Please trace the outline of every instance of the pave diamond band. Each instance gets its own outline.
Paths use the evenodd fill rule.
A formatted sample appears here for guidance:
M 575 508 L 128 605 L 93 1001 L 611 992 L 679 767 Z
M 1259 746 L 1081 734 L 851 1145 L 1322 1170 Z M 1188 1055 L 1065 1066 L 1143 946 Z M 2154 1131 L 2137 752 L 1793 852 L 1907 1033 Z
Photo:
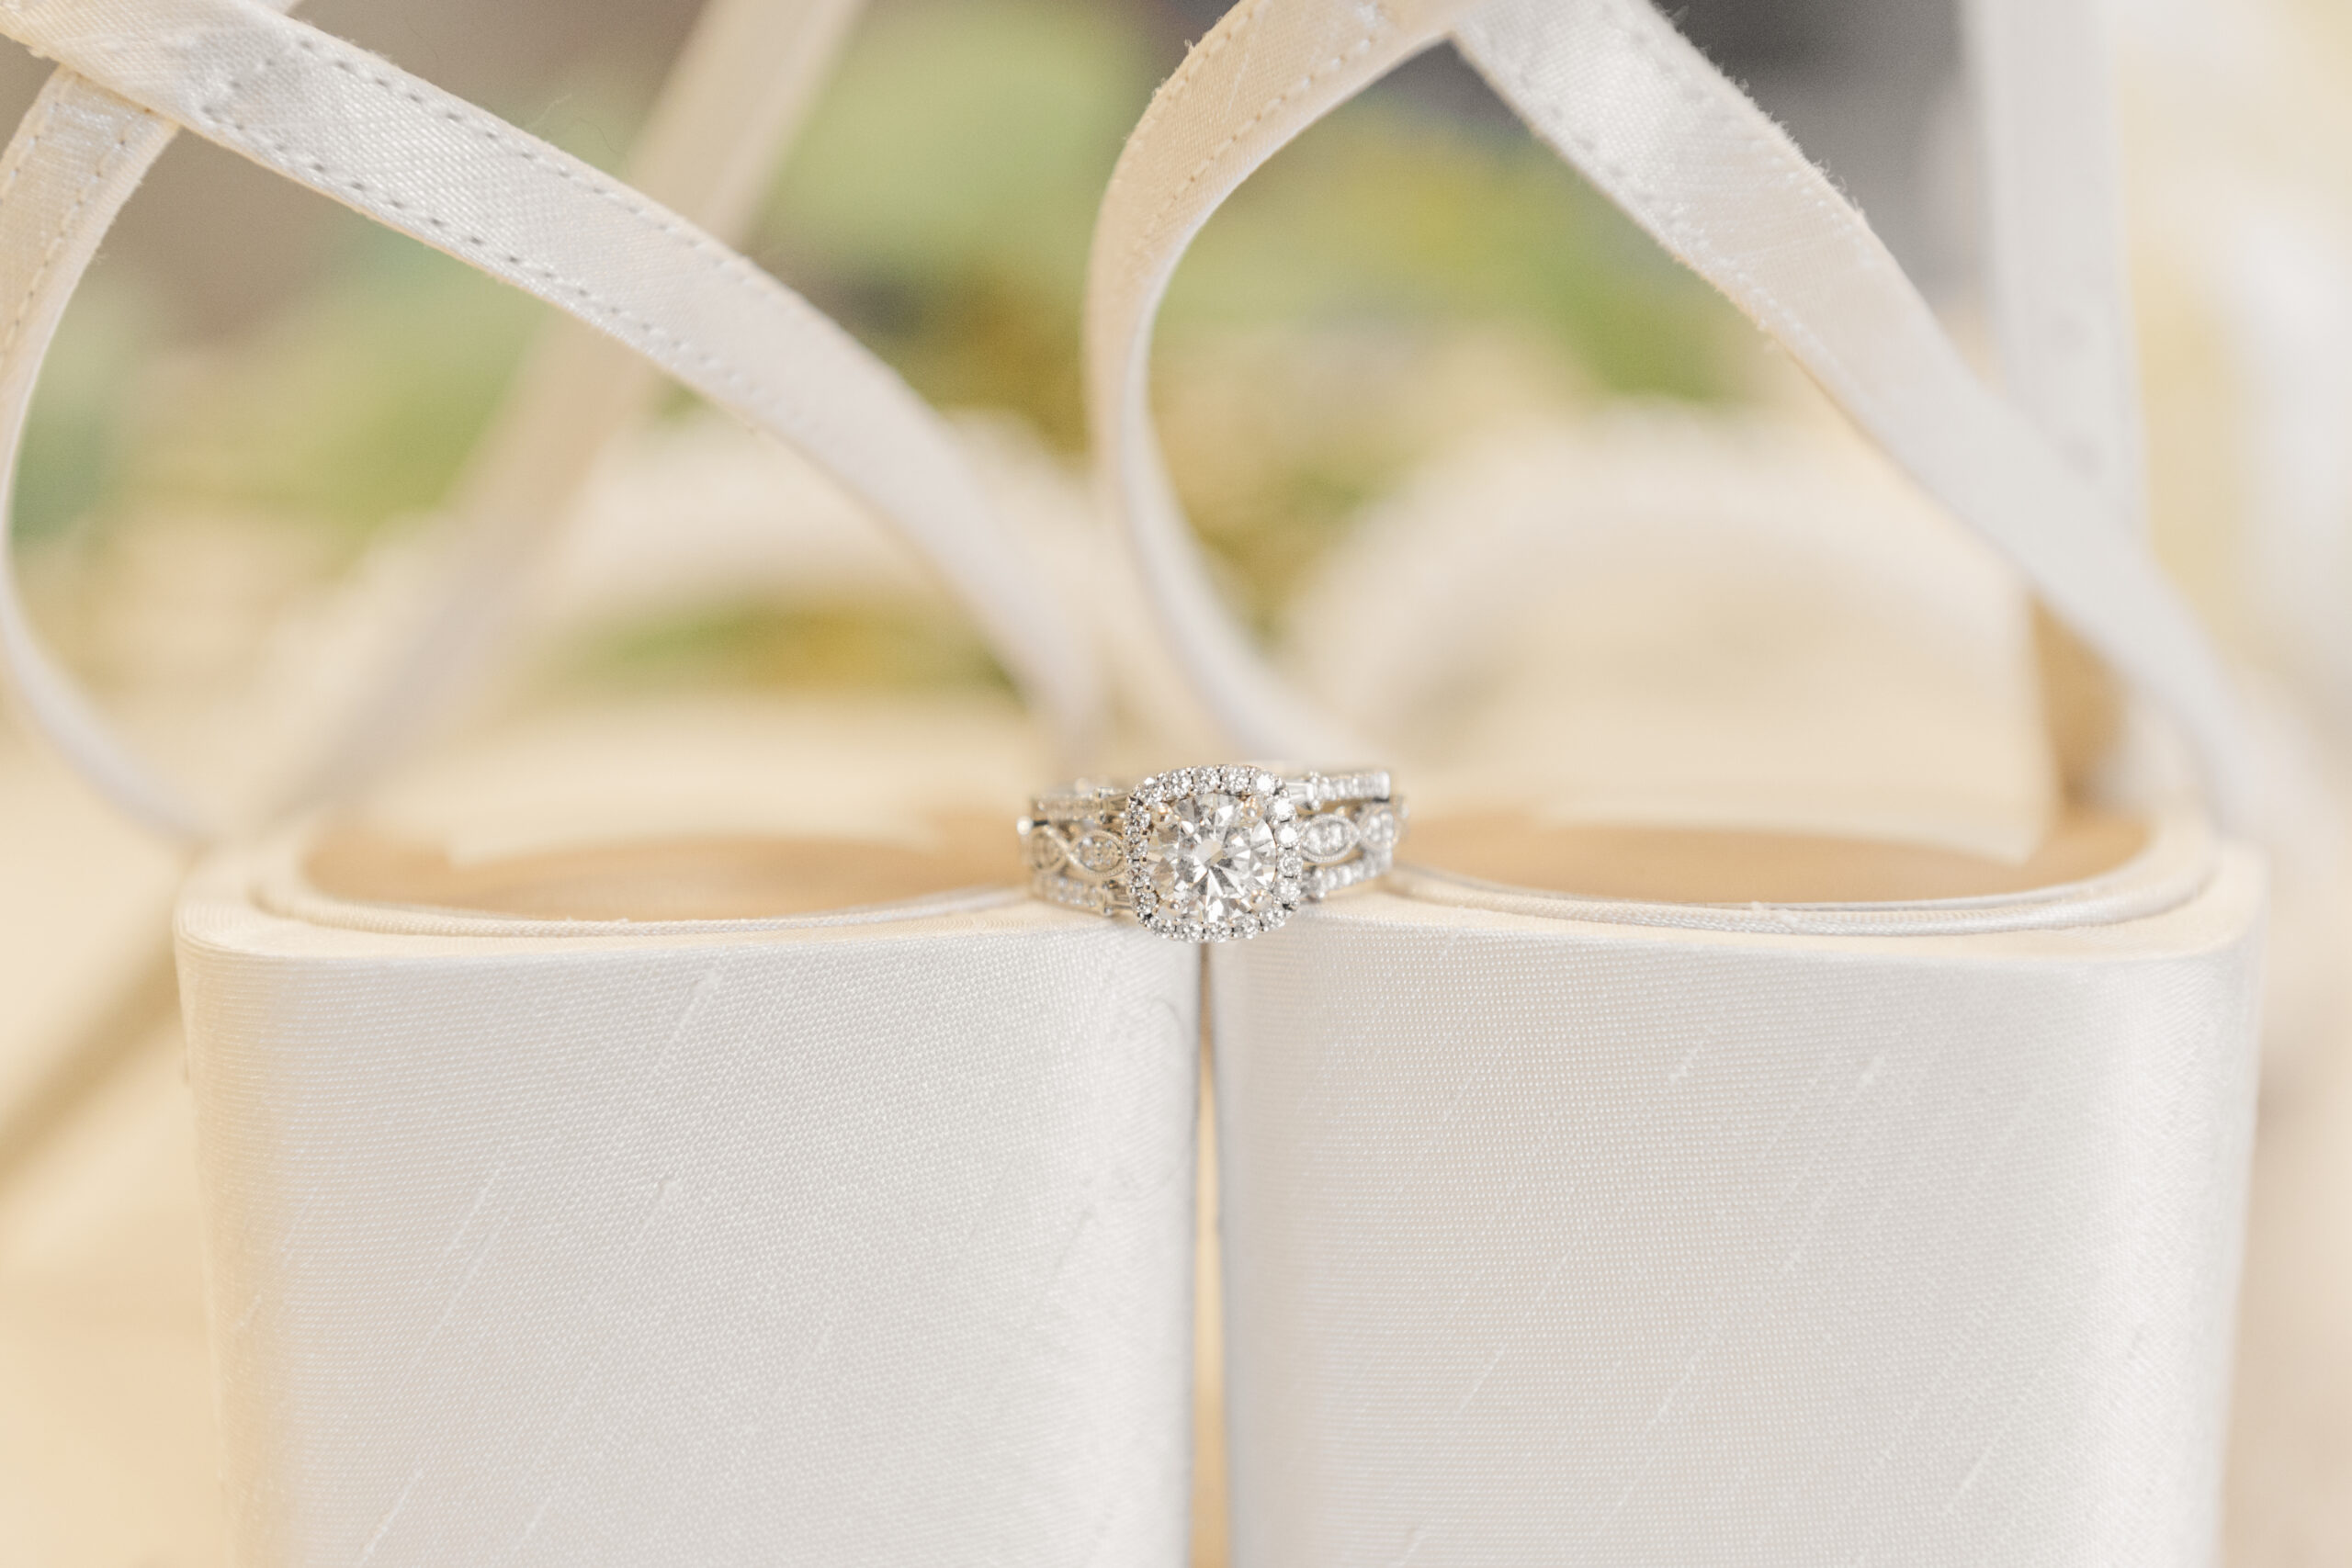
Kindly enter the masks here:
M 1038 795 L 1018 826 L 1034 893 L 1049 901 L 1107 915 L 1129 915 L 1162 936 L 1197 942 L 1245 939 L 1280 927 L 1301 904 L 1379 875 L 1388 870 L 1407 816 L 1385 770 L 1316 773 L 1273 764 L 1244 763 L 1170 771 L 1132 784 L 1081 781 Z

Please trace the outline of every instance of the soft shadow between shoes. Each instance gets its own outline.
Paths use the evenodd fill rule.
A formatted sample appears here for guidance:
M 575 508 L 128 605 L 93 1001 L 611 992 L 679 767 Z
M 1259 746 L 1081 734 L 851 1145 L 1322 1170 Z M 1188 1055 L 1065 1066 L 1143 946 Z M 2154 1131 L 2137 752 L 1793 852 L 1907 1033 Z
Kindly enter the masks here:
M 689 836 L 589 845 L 460 862 L 445 848 L 350 821 L 322 829 L 302 860 L 303 876 L 317 892 L 351 902 L 435 908 L 531 919 L 661 921 L 778 918 L 904 901 L 972 887 L 1017 884 L 1022 875 L 1014 836 L 1001 816 L 964 814 L 927 818 L 922 843 L 843 838 L 734 835 Z
M 2078 882 L 2121 866 L 2147 844 L 2151 829 L 2136 818 L 2078 807 L 2066 813 L 2030 857 L 2015 863 L 1940 848 L 1828 836 L 1623 825 L 1559 824 L 1511 810 L 1417 815 L 1401 854 L 1416 864 L 1483 881 L 1605 899 L 1700 904 L 1859 904 L 1998 897 Z

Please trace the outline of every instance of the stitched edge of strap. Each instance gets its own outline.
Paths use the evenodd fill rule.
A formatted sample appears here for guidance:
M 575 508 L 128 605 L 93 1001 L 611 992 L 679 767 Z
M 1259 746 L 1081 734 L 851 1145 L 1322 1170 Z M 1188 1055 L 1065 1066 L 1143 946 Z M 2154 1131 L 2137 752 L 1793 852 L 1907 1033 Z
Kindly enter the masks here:
M 0 202 L 0 231 L 22 220 L 51 235 L 11 318 L 7 346 L 0 355 L 0 672 L 33 731 L 43 736 L 111 802 L 167 836 L 193 842 L 209 835 L 201 816 L 154 778 L 40 644 L 19 595 L 7 539 L 13 529 L 15 483 L 33 387 L 74 288 L 95 255 L 99 239 L 177 130 L 168 122 L 68 72 L 59 71 L 46 84 L 7 153 L 6 198 Z M 68 146 L 59 131 L 61 118 L 74 122 L 80 146 Z M 72 183 L 75 194 L 61 201 L 60 181 Z M 103 148 L 122 150 L 110 163 Z
M 454 524 L 453 559 L 391 654 L 352 693 L 324 740 L 306 752 L 280 800 L 288 810 L 352 793 L 396 761 L 463 701 L 460 694 L 498 649 L 522 611 L 522 580 L 571 519 L 609 447 L 652 412 L 662 372 L 626 345 L 560 314 L 546 322 L 440 510 Z M 626 158 L 624 179 L 732 245 L 755 216 L 768 174 L 783 157 L 831 68 L 863 0 L 707 0 Z
M 1099 695 L 1091 660 L 1072 620 L 1042 589 L 935 418 L 896 376 L 806 303 L 692 225 L 528 136 L 357 50 L 245 0 L 153 0 L 63 6 L 0 4 L 0 29 L 76 71 L 97 75 L 146 114 L 182 119 L 217 141 L 533 293 L 642 353 L 701 392 L 801 447 L 889 516 L 958 590 L 1022 684 L 1069 738 L 1089 732 Z M 415 165 L 390 155 L 371 165 L 342 138 L 340 164 L 323 155 L 350 120 L 320 100 L 328 72 L 373 93 L 370 151 L 399 136 L 469 157 L 484 146 L 524 166 L 535 197 L 565 203 L 592 228 L 599 208 L 625 218 L 615 255 L 568 267 L 499 232 L 494 213 L 435 210 L 408 183 Z M 181 837 L 203 837 L 207 827 L 152 779 L 40 649 L 13 604 L 13 579 L 0 575 L 0 650 L 38 724 L 118 803 Z M 23 398 L 87 254 L 144 167 L 107 190 L 112 205 L 76 201 L 60 227 L 83 251 L 56 290 L 46 264 L 30 281 L 19 324 L 44 317 L 20 390 Z M 736 350 L 740 334 L 766 351 L 783 380 L 764 377 Z M 292 91 L 269 94 L 273 76 L 301 75 Z M 600 263 L 627 284 L 611 288 L 597 276 Z M 641 310 L 628 301 L 640 286 L 650 300 Z M 715 348 L 696 329 L 724 329 Z M 81 224 L 85 206 L 103 220 Z
M 2233 694 L 2197 623 L 2145 552 L 2108 525 L 2100 500 L 2010 408 L 1977 380 L 1863 220 L 1786 137 L 1651 8 L 1623 0 L 1492 0 L 1426 7 L 1415 48 L 1452 25 L 1465 52 L 1529 123 L 1681 257 L 1774 333 L 1928 491 L 2016 563 L 2058 614 L 2171 714 L 2196 746 L 2215 805 L 2228 820 L 2244 821 L 2252 795 Z M 1151 434 L 1146 369 L 1153 316 L 1184 247 L 1235 184 L 1312 121 L 1403 59 L 1406 48 L 1367 52 L 1352 71 L 1329 73 L 1271 123 L 1260 101 L 1229 90 L 1227 113 L 1187 114 L 1196 76 L 1215 73 L 1229 35 L 1251 29 L 1254 53 L 1366 12 L 1344 0 L 1294 0 L 1288 34 L 1269 26 L 1278 0 L 1250 0 L 1197 49 L 1131 138 L 1102 213 L 1090 286 L 1090 396 L 1106 484 L 1127 524 L 1170 642 L 1239 744 L 1283 750 L 1315 719 L 1263 663 L 1218 602 L 1194 551 Z M 1781 227 L 1758 240 L 1759 256 L 1784 243 L 1835 259 L 1870 320 L 1828 338 L 1735 247 L 1723 247 L 1689 212 L 1696 189 L 1650 185 L 1581 127 L 1598 101 L 1644 118 L 1614 128 L 1669 174 L 1676 157 L 1706 161 L 1731 145 L 1758 165 L 1756 187 L 1784 193 Z M 1235 171 L 1213 182 L 1187 174 L 1175 222 L 1134 175 L 1174 141 L 1216 140 L 1233 120 L 1246 127 Z M 1611 67 L 1581 80 L 1582 96 L 1535 82 L 1525 55 L 1606 47 Z M 1706 119 L 1695 146 L 1658 135 L 1658 113 Z M 1873 333 L 1883 329 L 1909 358 L 1875 365 Z
M 2044 436 L 1976 377 L 1874 233 L 1790 139 L 1678 33 L 1638 0 L 1578 0 L 1557 6 L 1496 0 L 1456 30 L 1464 51 L 1530 124 L 1654 235 L 1784 344 L 1830 395 L 1934 498 L 2015 564 L 2054 612 L 2170 715 L 2192 743 L 2217 809 L 2233 821 L 2248 816 L 2252 791 L 2233 694 L 2199 625 L 2144 548 L 2113 526 L 2107 501 L 2060 457 Z M 1743 196 L 1726 205 L 1712 184 L 1739 166 Z M 1750 229 L 1739 245 L 1720 245 L 1711 225 Z M 1670 134 L 1655 122 L 1662 99 Z M 1646 158 L 1654 179 L 1632 166 Z
M 1102 205 L 1089 271 L 1085 354 L 1090 416 L 1106 502 L 1125 520 L 1144 587 L 1175 657 L 1238 750 L 1270 754 L 1336 755 L 1361 752 L 1363 745 L 1272 676 L 1247 638 L 1223 610 L 1192 540 L 1151 426 L 1147 374 L 1153 322 L 1179 260 L 1207 219 L 1240 182 L 1301 131 L 1397 63 L 1438 41 L 1465 0 L 1427 0 L 1419 5 L 1349 0 L 1318 7 L 1289 6 L 1291 29 L 1265 26 L 1286 0 L 1245 0 L 1217 23 L 1158 93 L 1122 152 Z M 1137 173 L 1170 140 L 1206 142 L 1172 189 L 1155 195 Z

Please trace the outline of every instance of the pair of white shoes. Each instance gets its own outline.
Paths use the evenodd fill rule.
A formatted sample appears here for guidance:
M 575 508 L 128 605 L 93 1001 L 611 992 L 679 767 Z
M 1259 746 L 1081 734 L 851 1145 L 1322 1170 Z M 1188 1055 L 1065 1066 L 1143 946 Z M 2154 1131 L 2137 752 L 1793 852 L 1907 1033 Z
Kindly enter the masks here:
M 247 1562 L 1181 1562 L 1187 1550 L 1197 1052 L 1204 1021 L 1216 1064 L 1232 1553 L 1242 1563 L 2204 1562 L 2211 1553 L 2254 1071 L 2262 897 L 2227 686 L 2137 538 L 2136 430 L 2090 6 L 1981 0 L 2008 393 L 1987 390 L 1855 212 L 1770 122 L 1641 0 L 1243 0 L 1159 92 L 1104 198 L 1089 299 L 1089 379 L 1100 460 L 1171 670 L 1245 754 L 1334 755 L 1352 738 L 1273 676 L 1217 605 L 1159 464 L 1145 394 L 1152 316 L 1187 243 L 1239 181 L 1317 118 L 1416 51 L 1451 39 L 1545 141 L 1769 331 L 1935 501 L 1992 544 L 2134 695 L 2100 806 L 2071 807 L 2004 876 L 1956 875 L 1880 818 L 1808 846 L 1801 897 L 1775 896 L 1791 845 L 1750 833 L 1597 835 L 1493 806 L 1414 829 L 1462 870 L 1410 869 L 1255 941 L 1202 951 L 992 888 L 922 895 L 805 842 L 512 852 L 493 865 L 334 819 L 239 842 L 211 856 L 184 899 L 181 937 L 232 1530 Z M 828 468 L 933 558 L 1039 711 L 1080 756 L 1100 701 L 1092 644 L 927 409 L 831 323 L 671 209 L 257 0 L 0 0 L 0 28 L 62 63 L 0 166 L 0 267 L 20 299 L 0 355 L 11 446 L 48 337 L 111 219 L 178 126 L 195 130 L 537 295 Z M 465 653 L 651 374 L 588 333 L 550 349 L 476 479 L 487 542 L 320 784 L 357 774 Z M 852 7 L 715 0 L 633 174 L 714 229 L 733 229 Z M 9 594 L 0 637 L 27 711 L 107 792 L 164 827 L 209 832 L 123 751 L 31 640 Z M 865 753 L 797 782 L 811 838 L 922 812 L 957 765 Z M 1678 891 L 1694 855 L 1723 898 Z

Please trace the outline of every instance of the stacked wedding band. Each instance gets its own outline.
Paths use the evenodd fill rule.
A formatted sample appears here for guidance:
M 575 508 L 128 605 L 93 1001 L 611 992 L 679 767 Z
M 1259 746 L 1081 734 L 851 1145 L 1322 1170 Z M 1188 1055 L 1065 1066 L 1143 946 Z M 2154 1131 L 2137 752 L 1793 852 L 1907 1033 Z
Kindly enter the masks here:
M 1388 871 L 1406 817 L 1385 771 L 1295 772 L 1261 763 L 1168 771 L 1132 785 L 1080 782 L 1039 795 L 1018 825 L 1034 892 L 1043 899 L 1106 915 L 1131 915 L 1153 931 L 1177 940 L 1208 942 L 1251 937 L 1280 927 L 1299 906 Z

